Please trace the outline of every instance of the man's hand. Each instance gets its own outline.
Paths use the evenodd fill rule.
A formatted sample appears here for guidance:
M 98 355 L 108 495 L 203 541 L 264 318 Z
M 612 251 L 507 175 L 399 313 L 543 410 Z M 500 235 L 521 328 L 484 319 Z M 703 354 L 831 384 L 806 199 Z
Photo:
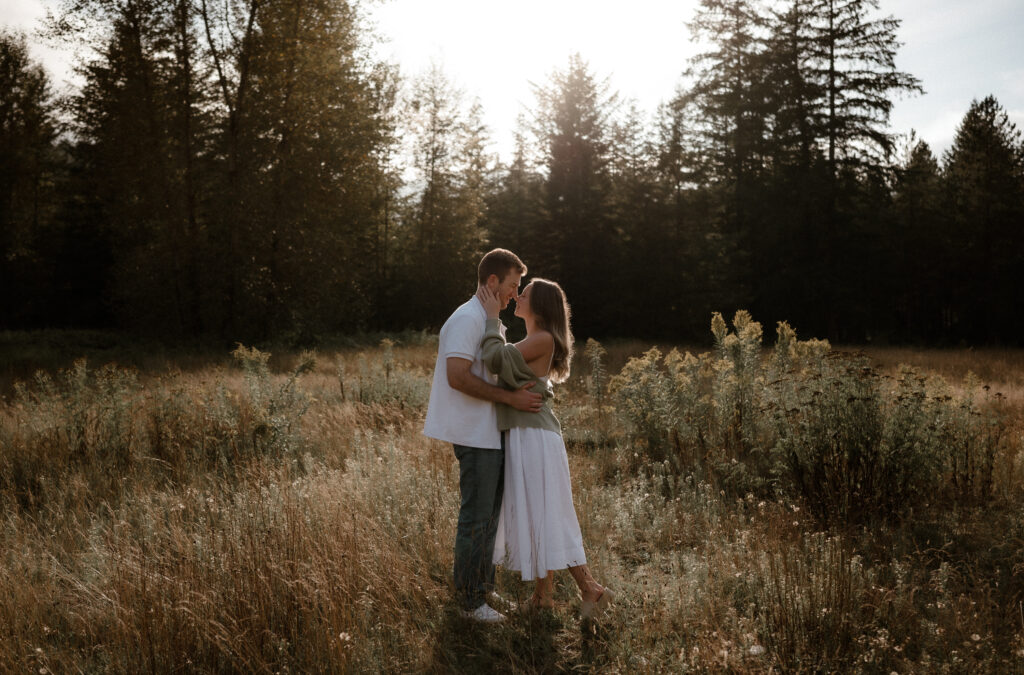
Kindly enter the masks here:
M 509 392 L 510 394 L 508 405 L 521 411 L 528 412 L 540 412 L 542 405 L 542 396 L 538 393 L 528 391 L 536 382 L 530 382 L 513 392 Z
M 542 398 L 541 394 L 527 391 L 535 383 L 531 382 L 514 391 L 510 391 L 486 382 L 471 372 L 472 361 L 457 357 L 449 357 L 446 362 L 448 383 L 454 389 L 473 397 L 494 402 L 500 402 L 522 411 L 529 412 L 539 412 L 541 408 Z

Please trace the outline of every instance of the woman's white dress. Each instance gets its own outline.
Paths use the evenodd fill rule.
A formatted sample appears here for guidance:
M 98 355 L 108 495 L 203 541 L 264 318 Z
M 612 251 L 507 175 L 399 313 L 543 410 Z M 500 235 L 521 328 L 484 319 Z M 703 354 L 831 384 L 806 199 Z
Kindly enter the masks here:
M 546 577 L 549 570 L 557 570 L 586 563 L 581 532 L 573 504 L 567 452 L 561 434 L 546 429 L 517 427 L 509 430 L 506 442 L 503 501 L 498 522 L 493 562 L 521 572 L 524 581 Z

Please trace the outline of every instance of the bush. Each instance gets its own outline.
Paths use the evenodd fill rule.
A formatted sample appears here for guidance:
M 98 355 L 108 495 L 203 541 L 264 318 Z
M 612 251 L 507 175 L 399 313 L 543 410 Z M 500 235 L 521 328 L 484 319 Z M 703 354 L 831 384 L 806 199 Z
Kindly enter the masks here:
M 680 355 L 675 349 L 664 358 L 656 348 L 630 360 L 611 383 L 617 405 L 634 441 L 656 462 L 668 461 L 678 474 L 697 474 L 736 496 L 749 493 L 803 500 L 815 516 L 829 524 L 846 524 L 895 519 L 941 495 L 962 501 L 986 500 L 992 495 L 992 473 L 1001 427 L 972 397 L 977 381 L 968 381 L 968 396 L 958 400 L 940 378 L 929 379 L 906 367 L 893 379 L 871 369 L 864 355 L 834 352 L 825 340 L 800 341 L 788 323 L 779 322 L 774 350 L 763 354 L 761 326 L 742 310 L 736 313 L 731 332 L 720 314 L 713 314 L 711 328 L 715 343 L 714 353 Z
M 929 440 L 926 421 L 933 416 L 923 409 L 924 395 L 906 384 L 894 399 L 879 384 L 879 377 L 862 358 L 833 354 L 817 367 L 776 381 L 770 390 L 774 405 L 770 406 L 777 435 L 774 451 L 787 489 L 802 498 L 814 514 L 828 523 L 859 522 L 898 515 L 908 506 L 921 502 L 937 488 L 940 464 L 938 448 Z

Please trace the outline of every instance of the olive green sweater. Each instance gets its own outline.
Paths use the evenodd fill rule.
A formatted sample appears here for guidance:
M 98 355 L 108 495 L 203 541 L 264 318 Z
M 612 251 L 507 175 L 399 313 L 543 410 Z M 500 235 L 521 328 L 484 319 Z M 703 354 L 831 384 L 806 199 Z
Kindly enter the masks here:
M 499 430 L 504 431 L 514 427 L 541 428 L 560 433 L 560 425 L 551 408 L 553 393 L 550 383 L 536 376 L 526 363 L 524 357 L 513 344 L 506 343 L 500 331 L 500 319 L 495 318 L 486 320 L 486 329 L 481 344 L 482 360 L 489 371 L 498 376 L 500 385 L 509 390 L 515 390 L 530 382 L 535 383 L 530 391 L 542 394 L 542 409 L 536 413 L 521 411 L 502 403 L 496 403 Z

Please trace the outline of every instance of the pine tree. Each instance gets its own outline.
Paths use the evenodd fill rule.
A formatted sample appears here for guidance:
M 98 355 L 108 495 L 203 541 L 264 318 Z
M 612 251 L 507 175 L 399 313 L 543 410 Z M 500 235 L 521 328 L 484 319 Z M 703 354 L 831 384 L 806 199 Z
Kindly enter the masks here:
M 693 57 L 686 75 L 694 81 L 685 96 L 693 100 L 707 140 L 708 157 L 712 162 L 712 179 L 723 181 L 730 195 L 727 206 L 729 226 L 736 232 L 745 232 L 750 226 L 753 190 L 763 169 L 767 122 L 766 118 L 767 76 L 765 56 L 765 22 L 753 0 L 703 0 L 689 28 L 694 38 L 708 43 L 708 50 Z
M 794 0 L 772 10 L 768 17 L 770 31 L 766 41 L 771 140 L 770 155 L 775 166 L 794 167 L 804 174 L 808 171 L 821 147 L 816 107 L 824 97 L 822 85 L 815 76 L 813 14 L 810 0 Z
M 878 0 L 819 0 L 810 6 L 815 20 L 813 57 L 817 63 L 816 74 L 822 97 L 818 114 L 825 131 L 828 161 L 835 175 L 840 164 L 856 164 L 883 163 L 893 146 L 894 137 L 887 129 L 893 94 L 922 92 L 919 80 L 911 75 L 897 70 L 895 66 L 895 56 L 900 44 L 895 36 L 901 22 L 891 16 L 879 19 L 868 19 L 870 12 L 878 10 Z
M 827 304 L 830 268 L 825 262 L 826 237 L 830 235 L 824 224 L 830 184 L 815 111 L 823 92 L 813 73 L 813 17 L 808 0 L 794 0 L 773 7 L 765 15 L 765 51 L 763 60 L 766 95 L 766 121 L 768 132 L 764 149 L 766 169 L 759 209 L 763 224 L 753 232 L 750 241 L 753 275 L 758 294 L 751 307 L 768 321 L 789 320 L 810 331 L 823 330 L 820 319 Z
M 258 20 L 262 14 L 260 0 L 229 0 L 223 3 L 199 0 L 199 16 L 202 26 L 204 56 L 214 69 L 217 96 L 218 132 L 215 139 L 216 174 L 213 181 L 215 199 L 209 233 L 211 254 L 217 261 L 213 303 L 220 318 L 218 333 L 235 338 L 244 330 L 243 317 L 245 305 L 243 279 L 252 260 L 248 244 L 244 242 L 245 222 L 237 216 L 253 212 L 252 193 L 247 188 L 246 176 L 256 170 L 256 162 L 249 148 L 253 134 L 248 123 L 251 112 L 257 108 L 259 103 L 251 94 L 254 55 L 257 49 Z
M 322 330 L 359 327 L 374 319 L 370 301 L 377 273 L 375 257 L 366 254 L 378 237 L 381 183 L 385 180 L 378 152 L 389 140 L 388 122 L 379 97 L 387 94 L 387 71 L 380 71 L 364 50 L 358 6 L 342 0 L 299 0 L 263 6 L 253 38 L 248 96 L 255 102 L 244 116 L 244 149 L 250 159 L 239 181 L 250 207 L 241 217 L 246 229 L 241 239 L 249 259 L 242 278 L 248 317 L 262 338 L 284 332 L 297 341 L 310 341 Z
M 487 150 L 487 131 L 482 122 L 482 112 L 478 103 L 468 104 L 462 91 L 455 87 L 437 64 L 412 82 L 405 106 L 414 175 L 412 183 L 415 187 L 402 223 L 404 318 L 407 323 L 417 325 L 440 323 L 453 306 L 471 295 L 475 286 L 471 280 L 486 237 L 483 228 L 484 204 L 491 190 L 493 160 Z
M 203 62 L 199 39 L 198 13 L 193 0 L 176 0 L 168 9 L 167 22 L 155 45 L 156 49 L 170 56 L 156 62 L 163 71 L 165 98 L 162 104 L 167 146 L 167 180 L 168 221 L 171 255 L 177 263 L 173 280 L 181 315 L 183 333 L 195 337 L 206 333 L 208 322 L 212 320 L 203 300 L 203 290 L 210 282 L 206 272 L 212 261 L 209 255 L 207 239 L 210 191 L 206 179 L 210 173 L 214 118 L 210 112 L 213 96 L 210 66 Z
M 706 45 L 706 50 L 692 58 L 686 76 L 693 82 L 688 89 L 680 92 L 675 105 L 682 110 L 692 107 L 690 117 L 699 135 L 697 150 L 704 165 L 707 204 L 703 207 L 708 215 L 703 229 L 713 237 L 726 272 L 720 268 L 717 275 L 732 306 L 750 307 L 757 285 L 750 255 L 759 249 L 753 242 L 763 228 L 763 180 L 766 158 L 768 123 L 768 63 L 765 56 L 766 20 L 755 0 L 702 0 L 689 29 L 694 39 Z
M 397 137 L 400 121 L 400 113 L 396 103 L 399 90 L 399 79 L 397 67 L 381 63 L 376 66 L 373 78 L 380 134 L 380 142 L 373 153 L 379 172 L 374 210 L 377 214 L 372 238 L 367 239 L 363 245 L 368 256 L 374 263 L 373 291 L 367 295 L 374 297 L 372 312 L 372 325 L 379 331 L 395 324 L 395 292 L 398 236 L 396 227 L 403 200 L 401 192 L 403 185 L 402 172 L 404 168 L 401 163 Z
M 37 316 L 44 308 L 33 303 L 41 301 L 38 288 L 46 279 L 41 273 L 37 248 L 40 239 L 47 236 L 53 212 L 56 126 L 48 77 L 43 69 L 29 58 L 24 36 L 0 31 L 0 285 L 4 290 L 0 295 L 0 322 L 8 326 L 18 325 Z
M 610 132 L 610 192 L 608 198 L 608 213 L 610 228 L 620 246 L 620 262 L 616 269 L 606 269 L 619 290 L 616 304 L 618 308 L 614 319 L 618 325 L 644 326 L 648 334 L 671 334 L 672 319 L 681 308 L 672 303 L 666 308 L 664 298 L 650 293 L 650 288 L 674 288 L 672 297 L 681 298 L 686 279 L 680 268 L 680 248 L 665 197 L 671 188 L 662 183 L 657 168 L 656 144 L 641 113 L 634 102 L 630 102 L 621 115 L 612 120 Z
M 894 169 L 893 200 L 894 228 L 887 235 L 890 257 L 887 267 L 895 313 L 896 335 L 903 339 L 925 336 L 936 340 L 948 336 L 949 326 L 944 324 L 944 318 L 949 316 L 950 287 L 948 273 L 953 252 L 946 219 L 941 207 L 942 179 L 939 165 L 929 146 L 912 131 L 900 162 Z
M 540 260 L 544 252 L 537 250 L 537 242 L 542 239 L 547 217 L 543 201 L 544 180 L 528 143 L 528 131 L 525 116 L 519 115 L 515 132 L 512 159 L 508 165 L 500 168 L 497 185 L 488 203 L 485 213 L 485 229 L 489 232 L 490 245 L 509 249 L 517 253 L 530 266 L 530 260 Z
M 808 243 L 803 257 L 808 266 L 799 272 L 816 280 L 817 297 L 809 298 L 809 312 L 823 318 L 829 337 L 840 339 L 840 310 L 852 290 L 863 286 L 861 277 L 878 271 L 865 268 L 847 253 L 859 248 L 866 234 L 862 229 L 873 226 L 856 210 L 865 203 L 861 191 L 880 182 L 895 140 L 887 125 L 894 94 L 920 92 L 919 80 L 895 68 L 898 20 L 890 16 L 879 19 L 870 17 L 878 8 L 878 0 L 791 0 L 790 6 L 771 15 L 768 58 L 772 95 L 769 105 L 773 112 L 778 144 L 769 153 L 779 159 L 777 174 L 783 192 L 774 199 L 777 204 L 798 206 L 799 211 L 785 221 L 801 224 L 802 229 L 785 238 Z M 761 244 L 759 250 L 772 250 L 774 246 Z
M 107 237 L 116 242 L 117 257 L 113 272 L 112 303 L 122 324 L 134 329 L 181 337 L 198 323 L 187 298 L 186 273 L 190 256 L 198 254 L 187 242 L 187 198 L 182 191 L 188 179 L 179 182 L 178 162 L 191 162 L 192 150 L 179 154 L 173 150 L 188 147 L 170 121 L 185 106 L 191 107 L 193 101 L 181 91 L 174 44 L 181 44 L 173 31 L 172 9 L 147 0 L 108 7 L 97 1 L 68 6 L 63 28 L 68 31 L 69 17 L 104 21 L 109 30 L 104 44 L 93 45 L 95 56 L 79 66 L 86 83 L 73 99 L 75 130 L 79 147 L 75 151 L 87 167 L 90 192 L 94 193 Z M 62 36 L 71 41 L 79 39 L 73 32 Z
M 960 335 L 973 341 L 1003 339 L 1019 341 L 1024 325 L 1019 309 L 1019 285 L 1024 269 L 1024 152 L 1021 142 L 1021 133 L 995 98 L 989 96 L 980 101 L 974 100 L 957 130 L 952 146 L 943 156 L 945 205 L 953 221 L 952 245 L 957 253 L 957 264 L 952 273 L 957 293 L 953 320 Z
M 743 270 L 737 269 L 736 237 L 728 234 L 731 230 L 725 223 L 723 202 L 728 199 L 716 176 L 712 145 L 704 134 L 703 119 L 694 99 L 681 90 L 670 102 L 661 106 L 657 114 L 656 164 L 659 202 L 661 211 L 661 236 L 668 242 L 660 254 L 667 259 L 659 271 L 673 278 L 662 285 L 672 289 L 672 313 L 663 313 L 660 318 L 668 323 L 668 336 L 677 339 L 702 339 L 706 332 L 705 317 L 724 306 L 743 306 L 740 299 L 745 295 L 739 278 Z M 637 262 L 647 270 L 652 268 L 638 256 Z
M 534 113 L 534 136 L 543 149 L 545 170 L 545 209 L 549 218 L 543 239 L 537 242 L 541 259 L 530 268 L 533 273 L 558 279 L 576 307 L 578 328 L 582 334 L 615 330 L 614 310 L 602 297 L 616 287 L 613 275 L 618 265 L 617 253 L 621 250 L 608 215 L 608 198 L 610 191 L 610 124 L 618 102 L 618 95 L 611 91 L 607 80 L 598 80 L 578 53 L 570 57 L 566 70 L 554 72 L 547 84 L 535 87 L 537 107 Z
M 375 315 L 370 298 L 380 275 L 377 256 L 361 254 L 377 242 L 380 216 L 395 188 L 381 151 L 393 141 L 388 114 L 391 71 L 370 59 L 357 3 L 340 0 L 294 0 L 266 5 L 253 0 L 209 3 L 205 0 L 141 1 L 113 4 L 100 0 L 69 1 L 52 27 L 56 36 L 77 42 L 80 22 L 95 23 L 104 44 L 86 44 L 96 55 L 81 66 L 87 84 L 75 98 L 74 113 L 79 150 L 107 230 L 118 251 L 115 284 L 119 315 L 131 328 L 173 336 L 216 335 L 233 339 L 267 338 L 277 334 L 308 341 L 320 330 L 362 326 Z

